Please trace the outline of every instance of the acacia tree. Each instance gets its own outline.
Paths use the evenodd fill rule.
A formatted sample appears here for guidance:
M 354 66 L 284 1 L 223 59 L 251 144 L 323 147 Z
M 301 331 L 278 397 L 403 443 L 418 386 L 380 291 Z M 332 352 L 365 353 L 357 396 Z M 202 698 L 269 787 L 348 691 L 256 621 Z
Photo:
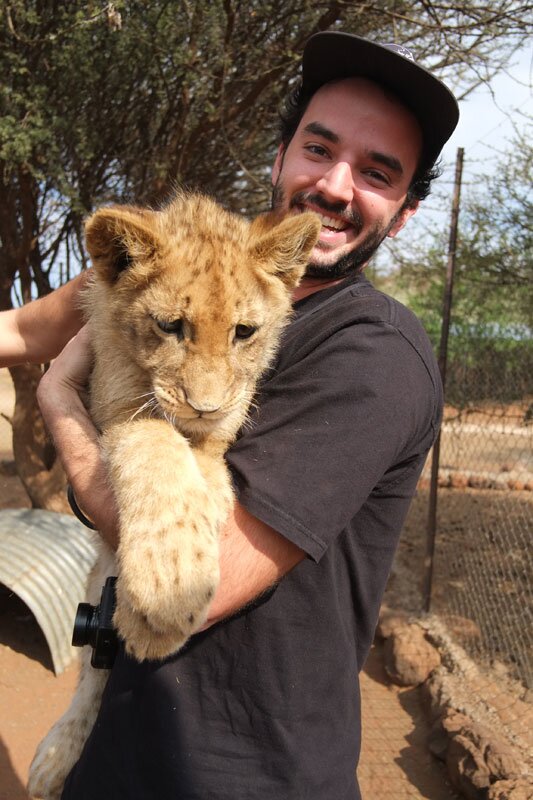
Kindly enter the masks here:
M 115 4 L 96 0 L 1 0 L 0 64 L 5 81 L 0 88 L 0 308 L 44 294 L 85 265 L 82 229 L 83 219 L 95 205 L 113 200 L 158 203 L 178 184 L 199 187 L 212 193 L 231 208 L 252 213 L 264 207 L 269 197 L 268 172 L 276 147 L 275 113 L 288 84 L 295 78 L 304 41 L 316 31 L 340 28 L 381 40 L 410 45 L 423 62 L 466 92 L 504 65 L 513 49 L 527 36 L 526 5 L 516 0 L 429 3 L 425 0 L 389 0 L 361 3 L 302 0 L 180 0 L 116 0 Z M 32 397 L 41 369 L 24 365 L 12 370 L 17 399 L 14 421 L 14 447 L 18 470 L 35 506 L 61 507 L 63 478 L 47 441 Z

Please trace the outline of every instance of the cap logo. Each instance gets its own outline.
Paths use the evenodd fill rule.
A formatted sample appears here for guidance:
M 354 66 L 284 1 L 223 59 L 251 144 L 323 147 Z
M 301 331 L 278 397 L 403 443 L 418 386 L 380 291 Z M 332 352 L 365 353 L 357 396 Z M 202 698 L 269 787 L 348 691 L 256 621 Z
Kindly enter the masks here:
M 382 45 L 386 48 L 393 51 L 414 63 L 415 61 L 412 51 L 406 47 L 392 43 L 389 43 Z

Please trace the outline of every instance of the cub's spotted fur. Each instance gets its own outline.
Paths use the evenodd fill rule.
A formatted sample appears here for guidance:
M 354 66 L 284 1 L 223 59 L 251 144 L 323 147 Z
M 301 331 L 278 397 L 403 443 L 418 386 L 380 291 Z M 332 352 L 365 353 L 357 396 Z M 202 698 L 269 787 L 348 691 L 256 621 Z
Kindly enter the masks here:
M 86 295 L 86 311 L 96 357 L 90 390 L 90 412 L 102 435 L 102 443 L 120 517 L 120 544 L 116 559 L 105 545 L 91 578 L 88 601 L 97 603 L 106 575 L 118 574 L 115 624 L 128 652 L 140 660 L 162 658 L 179 649 L 204 620 L 219 579 L 218 533 L 232 502 L 231 486 L 223 455 L 243 423 L 258 380 L 272 359 L 291 310 L 291 293 L 301 277 L 320 230 L 318 216 L 308 213 L 281 219 L 266 214 L 250 224 L 200 195 L 180 194 L 161 212 L 129 207 L 113 207 L 97 211 L 86 224 L 86 240 L 96 276 Z M 39 746 L 30 771 L 29 792 L 34 797 L 59 800 L 65 778 L 77 759 L 94 722 L 107 673 L 90 668 L 90 653 L 83 653 L 80 683 L 71 707 Z

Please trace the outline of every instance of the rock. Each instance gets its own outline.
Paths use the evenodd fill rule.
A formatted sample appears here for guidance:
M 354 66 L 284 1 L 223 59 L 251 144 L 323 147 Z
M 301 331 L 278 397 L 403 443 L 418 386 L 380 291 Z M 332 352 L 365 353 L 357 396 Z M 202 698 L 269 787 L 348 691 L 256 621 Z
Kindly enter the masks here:
M 424 682 L 435 668 L 440 665 L 441 661 L 438 651 L 427 641 L 421 628 L 416 625 L 407 625 L 402 627 L 398 627 L 392 635 L 386 640 L 384 650 L 384 665 L 387 673 L 395 683 L 404 686 L 416 686 Z
M 496 781 L 507 779 L 517 779 L 520 774 L 520 767 L 509 744 L 495 735 L 485 727 L 477 724 L 464 715 L 450 710 L 439 721 L 441 729 L 448 736 L 448 746 L 444 754 L 450 778 L 455 787 L 467 797 L 477 798 L 479 790 L 486 789 Z M 439 742 L 435 733 L 435 742 Z
M 438 481 L 437 480 L 438 487 L 442 488 L 446 488 L 450 487 L 450 475 L 449 471 L 443 470 L 439 470 Z
M 468 717 L 460 713 L 450 709 L 442 718 L 441 721 L 442 728 L 445 730 L 449 737 L 453 737 L 460 734 L 467 735 L 467 732 L 471 729 L 472 723 Z M 467 738 L 472 738 L 471 736 Z
M 490 785 L 490 774 L 481 753 L 473 742 L 465 736 L 457 735 L 450 739 L 446 756 L 446 762 L 449 776 L 454 787 L 470 800 L 479 800 L 481 790 L 487 789 Z
M 440 721 L 447 706 L 442 689 L 443 679 L 439 669 L 431 674 L 427 681 L 421 687 L 421 691 L 424 707 L 427 711 L 429 718 L 433 721 Z
M 431 753 L 441 761 L 445 762 L 449 743 L 449 738 L 446 731 L 443 728 L 441 719 L 437 719 L 432 726 L 428 738 L 428 746 Z
M 408 616 L 406 612 L 390 609 L 386 609 L 380 614 L 380 618 L 378 626 L 376 630 L 376 635 L 380 638 L 387 639 L 399 629 L 408 625 Z
M 458 489 L 465 489 L 469 484 L 469 477 L 465 473 L 455 472 L 450 473 L 450 487 Z
M 494 481 L 488 476 L 480 474 L 471 474 L 468 479 L 468 485 L 470 488 L 485 489 L 489 489 L 494 488 Z
M 511 779 L 518 778 L 520 774 L 520 766 L 514 755 L 510 744 L 487 728 L 474 722 L 464 715 L 454 712 L 449 712 L 443 720 L 443 728 L 447 731 L 448 735 L 453 737 L 459 735 L 467 738 L 474 744 L 481 754 L 491 777 L 491 782 L 502 779 Z
M 532 800 L 533 796 L 533 780 L 530 778 L 520 778 L 516 780 L 509 780 L 499 781 L 495 783 L 488 789 L 487 800 Z
M 524 693 L 521 699 L 526 703 L 531 704 L 533 704 L 533 688 L 529 688 L 525 689 Z
M 448 628 L 451 633 L 462 642 L 466 640 L 470 642 L 481 640 L 481 632 L 479 627 L 473 620 L 457 615 L 447 615 L 445 621 Z
M 486 743 L 484 755 L 486 763 L 492 778 L 501 779 L 511 779 L 518 778 L 520 774 L 520 767 L 509 744 L 499 738 L 491 736 Z

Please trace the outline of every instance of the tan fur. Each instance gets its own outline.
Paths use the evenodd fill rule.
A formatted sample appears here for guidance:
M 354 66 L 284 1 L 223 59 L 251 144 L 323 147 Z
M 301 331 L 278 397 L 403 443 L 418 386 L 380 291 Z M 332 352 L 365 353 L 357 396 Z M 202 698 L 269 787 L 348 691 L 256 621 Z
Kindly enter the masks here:
M 86 306 L 95 354 L 90 396 L 91 415 L 102 433 L 102 444 L 119 510 L 120 544 L 116 561 L 105 546 L 88 590 L 91 603 L 97 602 L 106 575 L 118 573 L 117 604 L 114 621 L 128 652 L 139 660 L 163 658 L 179 649 L 204 621 L 219 580 L 218 533 L 232 502 L 232 490 L 223 455 L 245 420 L 257 382 L 275 354 L 281 332 L 290 315 L 290 293 L 298 283 L 320 231 L 318 216 L 307 213 L 281 220 L 271 213 L 251 223 L 227 212 L 203 196 L 180 194 L 160 213 L 126 206 L 98 210 L 86 225 L 87 246 L 95 269 L 95 280 L 87 293 Z M 95 719 L 107 673 L 92 669 L 85 654 L 79 688 L 70 708 L 40 745 L 30 771 L 29 790 L 33 797 L 58 800 L 67 774 L 76 761 Z M 165 333 L 159 326 L 181 320 L 177 333 Z M 238 337 L 253 328 L 250 338 Z

